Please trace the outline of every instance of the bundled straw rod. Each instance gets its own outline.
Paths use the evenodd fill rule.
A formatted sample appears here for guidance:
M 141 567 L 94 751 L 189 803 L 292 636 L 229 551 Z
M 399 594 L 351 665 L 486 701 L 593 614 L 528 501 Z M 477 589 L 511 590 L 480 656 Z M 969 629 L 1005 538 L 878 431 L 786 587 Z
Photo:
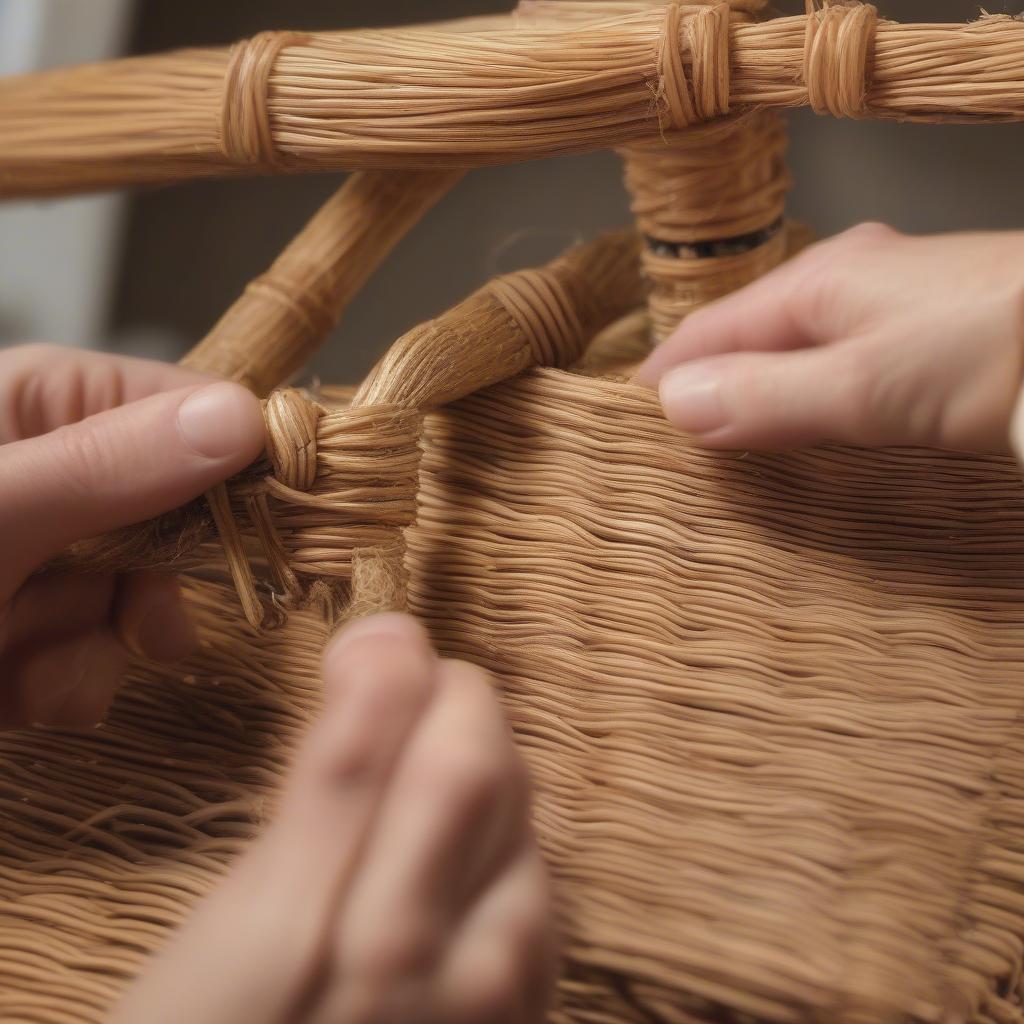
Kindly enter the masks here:
M 404 235 L 451 189 L 461 176 L 457 171 L 361 172 L 350 176 L 342 187 L 329 198 L 265 273 L 254 279 L 203 340 L 183 360 L 184 365 L 244 384 L 262 397 L 297 373 L 326 339 L 353 298 Z
M 812 14 L 753 24 L 744 11 L 677 3 L 598 22 L 580 22 L 576 2 L 566 19 L 524 15 L 489 21 L 487 29 L 417 28 L 256 37 L 231 50 L 191 51 L 13 78 L 0 84 L 0 196 L 55 193 L 204 176 L 366 168 L 467 167 L 612 147 L 753 106 L 803 107 L 838 116 L 925 120 L 1011 121 L 1024 119 L 1024 24 L 1006 16 L 987 17 L 968 25 L 903 25 L 879 20 L 872 6 L 835 5 Z

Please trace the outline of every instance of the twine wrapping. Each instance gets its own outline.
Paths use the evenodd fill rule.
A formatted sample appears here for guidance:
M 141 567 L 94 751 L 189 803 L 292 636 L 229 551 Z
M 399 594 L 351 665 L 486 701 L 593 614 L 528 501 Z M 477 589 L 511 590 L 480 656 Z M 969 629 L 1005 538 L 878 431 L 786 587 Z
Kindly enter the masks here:
M 877 9 L 868 4 L 829 3 L 822 11 L 810 10 L 807 15 L 803 75 L 807 90 L 808 104 L 815 113 L 841 117 L 860 118 L 870 115 L 867 105 L 869 70 L 874 51 L 874 39 L 877 23 Z
M 622 149 L 632 208 L 646 243 L 642 259 L 650 287 L 648 302 L 654 335 L 659 340 L 667 336 L 689 312 L 754 280 L 784 259 L 788 251 L 781 225 L 789 176 L 783 160 L 787 140 L 781 118 L 771 111 L 761 111 L 666 135 L 663 139 Z
M 539 4 L 532 13 L 449 25 L 314 34 L 290 41 L 270 60 L 280 35 L 234 50 L 186 51 L 0 81 L 0 196 L 44 194 L 217 175 L 358 169 L 462 168 L 627 145 L 697 121 L 760 108 L 805 106 L 842 116 L 928 121 L 1011 121 L 1024 119 L 1024 23 L 1007 16 L 988 16 L 969 24 L 899 24 L 877 19 L 872 7 L 831 6 L 811 14 L 752 23 L 747 11 L 697 5 L 616 4 L 610 9 L 630 12 L 611 20 L 581 16 L 579 2 Z
M 237 43 L 230 52 L 224 82 L 221 121 L 222 146 L 225 157 L 232 163 L 263 168 L 281 167 L 285 163 L 276 145 L 269 107 L 270 78 L 276 61 L 283 48 L 307 43 L 311 37 L 307 34 L 288 32 L 263 32 L 250 39 Z

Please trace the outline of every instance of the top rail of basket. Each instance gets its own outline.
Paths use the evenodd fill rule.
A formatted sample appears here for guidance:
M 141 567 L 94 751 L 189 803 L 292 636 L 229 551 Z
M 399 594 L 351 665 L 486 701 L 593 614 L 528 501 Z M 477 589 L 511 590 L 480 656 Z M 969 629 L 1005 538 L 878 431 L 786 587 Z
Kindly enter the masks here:
M 754 21 L 760 0 L 651 6 L 646 0 L 534 0 L 515 14 L 399 29 L 315 33 L 264 33 L 230 48 L 179 51 L 0 80 L 0 196 L 51 194 L 214 176 L 376 168 L 472 167 L 617 146 L 757 107 L 810 107 L 820 113 L 844 117 L 928 121 L 1016 121 L 1024 119 L 1024 21 L 994 15 L 966 24 L 901 24 L 880 19 L 871 5 L 839 2 L 801 16 Z

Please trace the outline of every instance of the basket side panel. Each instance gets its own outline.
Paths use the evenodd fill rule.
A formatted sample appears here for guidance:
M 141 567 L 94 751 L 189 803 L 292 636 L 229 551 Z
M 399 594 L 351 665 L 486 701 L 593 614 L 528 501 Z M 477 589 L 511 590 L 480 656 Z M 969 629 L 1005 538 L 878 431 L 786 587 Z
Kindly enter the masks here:
M 1010 462 L 907 449 L 871 453 L 834 449 L 776 456 L 700 453 L 667 426 L 650 394 L 629 384 L 538 370 L 453 406 L 428 420 L 418 521 L 410 536 L 411 601 L 446 650 L 491 668 L 537 785 L 537 824 L 556 879 L 568 955 L 558 1020 L 718 1020 L 724 1010 L 773 1021 L 927 1020 L 953 1008 L 974 1017 L 1015 1020 L 1024 906 L 1013 881 L 1024 865 L 1019 678 L 1024 662 L 1024 502 Z

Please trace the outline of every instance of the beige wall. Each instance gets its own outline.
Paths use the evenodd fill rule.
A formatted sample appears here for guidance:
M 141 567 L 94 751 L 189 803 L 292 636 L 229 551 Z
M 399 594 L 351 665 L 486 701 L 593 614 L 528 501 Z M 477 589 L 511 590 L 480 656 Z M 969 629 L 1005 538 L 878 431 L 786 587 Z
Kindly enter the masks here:
M 356 379 L 389 341 L 408 326 L 456 301 L 496 271 L 546 256 L 559 245 L 628 219 L 615 157 L 598 155 L 475 172 L 408 238 L 353 306 L 334 340 L 312 368 L 326 380 Z M 927 231 L 969 228 L 1024 228 L 1024 126 L 988 127 L 926 126 L 839 122 L 802 112 L 794 116 L 791 161 L 795 182 L 789 210 L 827 234 L 866 218 L 886 220 L 906 230 Z M 139 196 L 133 201 L 112 338 L 122 346 L 137 349 L 149 345 L 169 355 L 199 336 L 250 277 L 259 272 L 337 182 L 335 178 L 192 184 Z M 222 42 L 268 27 L 337 27 L 506 9 L 505 0 L 449 0 L 427 3 L 408 0 L 259 0 L 144 0 L 135 45 L 140 51 L 201 42 Z M 959 0 L 889 0 L 882 13 L 905 20 L 963 20 L 976 14 L 974 6 Z M 1001 5 L 1016 14 L 1024 0 Z

